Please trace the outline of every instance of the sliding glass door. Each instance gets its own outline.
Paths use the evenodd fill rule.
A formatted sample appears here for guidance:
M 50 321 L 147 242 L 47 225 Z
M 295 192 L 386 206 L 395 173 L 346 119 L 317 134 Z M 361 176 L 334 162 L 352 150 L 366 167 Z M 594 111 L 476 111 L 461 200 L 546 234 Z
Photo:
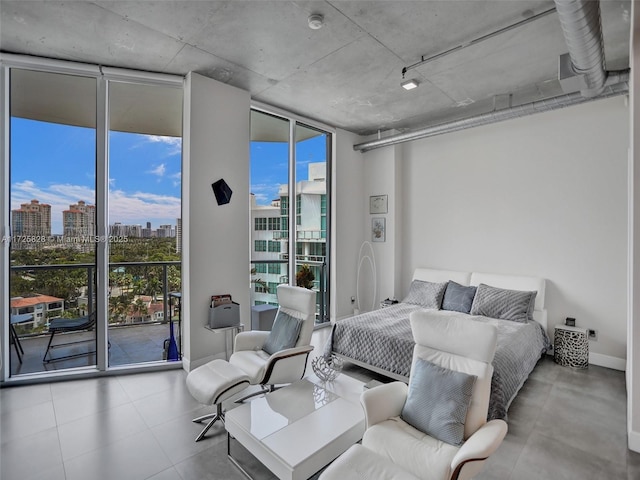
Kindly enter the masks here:
M 253 317 L 271 319 L 277 305 L 276 286 L 282 283 L 301 286 L 317 292 L 316 324 L 327 322 L 329 318 L 329 207 L 330 201 L 329 178 L 331 154 L 331 133 L 286 117 L 259 110 L 251 110 L 251 147 L 250 151 L 251 193 L 251 281 Z M 268 324 L 252 326 L 256 328 L 269 328 Z

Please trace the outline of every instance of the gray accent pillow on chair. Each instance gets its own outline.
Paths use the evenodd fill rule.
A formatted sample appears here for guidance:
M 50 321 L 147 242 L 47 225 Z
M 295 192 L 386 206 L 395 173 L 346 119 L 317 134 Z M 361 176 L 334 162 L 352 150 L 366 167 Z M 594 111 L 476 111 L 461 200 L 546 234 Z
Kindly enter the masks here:
M 302 320 L 294 317 L 283 311 L 279 310 L 275 319 L 272 329 L 269 334 L 262 349 L 270 355 L 285 349 L 292 348 L 296 345 L 302 326 Z
M 416 358 L 411 370 L 410 380 L 407 399 L 400 416 L 403 420 L 419 430 L 438 440 L 454 445 L 462 445 L 464 438 L 464 427 L 467 411 L 470 404 L 473 388 L 477 377 L 460 372 L 446 369 L 424 359 Z
M 537 291 L 523 291 L 502 289 L 486 285 L 481 283 L 478 287 L 470 313 L 473 315 L 480 315 L 492 318 L 508 320 L 524 323 L 533 320 L 533 313 Z
M 455 311 L 465 313 L 469 313 L 471 309 L 475 295 L 477 287 L 473 286 L 464 286 L 452 281 L 449 281 L 445 291 L 442 306 L 442 310 Z
M 409 294 L 403 299 L 403 303 L 408 303 L 418 305 L 428 309 L 440 309 L 445 290 L 448 282 L 436 283 L 418 280 L 413 280 L 411 284 Z

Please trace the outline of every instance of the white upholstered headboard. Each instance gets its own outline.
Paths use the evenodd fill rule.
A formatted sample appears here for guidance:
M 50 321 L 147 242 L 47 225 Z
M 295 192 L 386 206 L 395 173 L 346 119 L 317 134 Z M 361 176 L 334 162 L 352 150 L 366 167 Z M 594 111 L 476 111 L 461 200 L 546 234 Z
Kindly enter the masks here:
M 471 273 L 469 272 L 464 272 L 445 270 L 441 270 L 425 268 L 416 268 L 412 280 L 418 280 L 436 283 L 446 282 L 450 280 L 462 285 L 466 286 L 470 285 Z
M 538 277 L 519 276 L 511 275 L 455 271 L 424 268 L 416 268 L 413 275 L 413 279 L 437 283 L 441 283 L 451 280 L 465 286 L 471 285 L 476 286 L 481 283 L 498 288 L 527 291 L 537 291 L 533 315 L 533 318 L 547 330 L 547 312 L 545 308 L 545 290 L 546 280 Z

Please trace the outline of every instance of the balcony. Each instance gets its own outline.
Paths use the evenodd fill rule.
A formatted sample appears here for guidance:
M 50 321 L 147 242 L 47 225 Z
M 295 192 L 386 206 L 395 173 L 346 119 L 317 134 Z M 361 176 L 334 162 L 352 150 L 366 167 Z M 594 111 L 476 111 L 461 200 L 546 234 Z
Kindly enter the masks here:
M 168 322 L 122 326 L 109 328 L 109 338 L 110 344 L 108 360 L 110 366 L 127 365 L 163 361 L 163 354 L 164 340 L 169 337 L 169 327 Z M 11 376 L 33 373 L 52 372 L 73 368 L 95 366 L 96 362 L 95 354 L 85 355 L 47 363 L 43 362 L 43 358 L 50 335 L 26 335 L 18 337 L 24 353 L 20 364 L 14 345 L 10 345 L 10 368 Z M 95 351 L 95 330 L 85 332 L 69 333 L 54 337 L 54 342 L 81 342 L 68 347 L 62 347 L 52 350 L 51 354 L 55 357 L 79 354 Z
M 43 360 L 50 337 L 47 326 L 50 320 L 57 317 L 73 318 L 86 315 L 95 310 L 95 264 L 64 264 L 60 265 L 37 265 L 15 266 L 11 268 L 12 292 L 12 314 L 33 313 L 33 320 L 13 325 L 24 353 L 21 363 L 16 351 L 16 345 L 11 345 L 10 370 L 12 375 L 60 370 L 69 368 L 94 366 L 96 362 L 95 353 L 95 330 L 56 334 L 52 344 L 71 343 L 71 345 L 52 349 L 47 359 L 78 355 L 74 358 L 47 362 Z M 169 301 L 169 293 L 180 290 L 180 261 L 159 262 L 125 262 L 109 264 L 108 334 L 109 344 L 109 366 L 118 366 L 163 361 L 164 342 L 169 336 L 169 319 L 178 320 L 178 308 Z M 49 302 L 59 301 L 61 308 L 52 311 L 49 304 L 38 304 L 41 298 Z

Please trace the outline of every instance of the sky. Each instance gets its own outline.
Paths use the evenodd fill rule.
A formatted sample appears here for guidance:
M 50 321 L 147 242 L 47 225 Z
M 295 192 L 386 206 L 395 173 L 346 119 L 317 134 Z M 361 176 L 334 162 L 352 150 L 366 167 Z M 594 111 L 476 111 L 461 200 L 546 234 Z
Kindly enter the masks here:
M 62 211 L 81 200 L 95 206 L 95 180 L 96 176 L 95 129 L 69 126 L 11 117 L 11 209 L 17 209 L 23 203 L 36 199 L 52 206 L 52 234 L 62 234 Z M 138 224 L 145 226 L 148 220 L 154 229 L 163 224 L 175 225 L 180 214 L 181 178 L 181 138 L 110 132 L 109 141 L 110 156 L 109 173 L 109 223 Z
M 52 234 L 62 234 L 62 212 L 81 200 L 95 206 L 95 182 L 96 176 L 95 129 L 71 126 L 12 117 L 11 122 L 11 162 L 10 177 L 12 210 L 34 199 L 51 205 Z M 149 221 L 154 229 L 163 224 L 175 225 L 180 216 L 181 196 L 181 138 L 114 132 L 109 133 L 109 223 L 138 224 L 144 227 Z M 266 142 L 252 142 L 250 148 L 251 161 L 250 174 L 250 191 L 255 194 L 257 205 L 267 205 L 278 196 L 279 185 L 287 183 L 288 169 L 288 147 L 286 143 Z M 306 180 L 308 163 L 326 161 L 326 140 L 324 134 L 298 143 L 296 150 L 297 181 Z
M 250 151 L 251 164 L 250 169 L 250 192 L 254 194 L 258 205 L 270 205 L 271 201 L 278 198 L 279 185 L 287 184 L 288 172 L 288 144 L 283 142 L 255 142 L 251 142 Z M 326 135 L 320 135 L 297 143 L 296 152 L 296 181 L 308 180 L 308 163 L 326 162 Z

